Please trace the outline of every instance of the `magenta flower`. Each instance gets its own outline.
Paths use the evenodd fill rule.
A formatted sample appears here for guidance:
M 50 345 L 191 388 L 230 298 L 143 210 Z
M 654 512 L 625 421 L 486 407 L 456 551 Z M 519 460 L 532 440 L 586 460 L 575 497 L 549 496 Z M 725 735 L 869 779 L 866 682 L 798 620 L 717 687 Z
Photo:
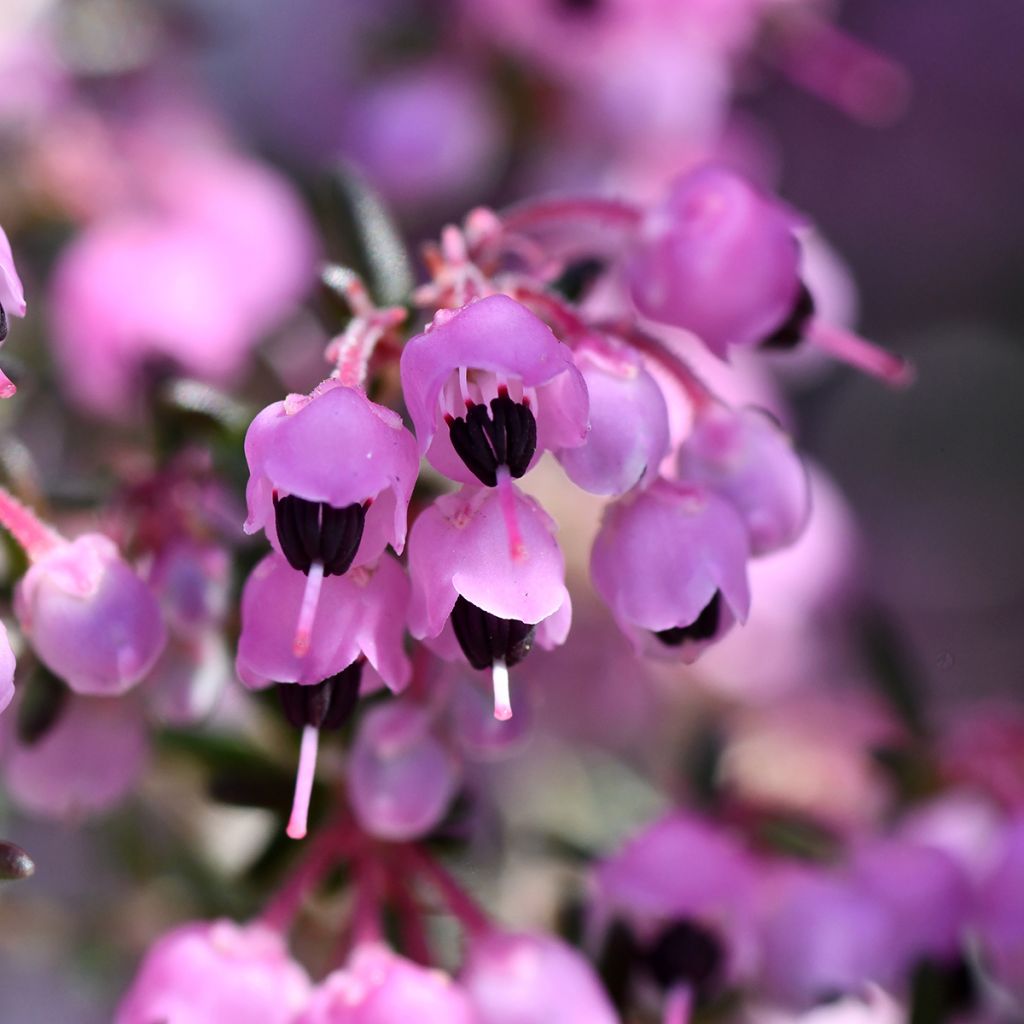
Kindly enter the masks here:
M 459 979 L 471 1002 L 480 1024 L 545 1024 L 556 1021 L 560 1024 L 615 1024 L 619 1020 L 592 968 L 582 956 L 565 943 L 549 935 L 529 933 L 504 933 L 495 931 L 472 937 Z
M 630 290 L 639 311 L 650 319 L 691 330 L 715 353 L 723 358 L 731 346 L 747 346 L 762 343 L 789 321 L 801 296 L 798 244 L 794 232 L 795 220 L 790 211 L 760 193 L 737 174 L 721 166 L 705 165 L 677 179 L 663 203 L 649 213 L 628 264 Z
M 15 692 L 13 683 L 16 665 L 14 654 L 11 647 L 6 628 L 0 621 L 0 713 L 8 706 L 13 698 Z
M 731 504 L 706 488 L 661 479 L 646 490 L 609 505 L 591 554 L 591 574 L 595 587 L 620 626 L 640 652 L 662 657 L 679 655 L 685 661 L 693 661 L 707 645 L 722 636 L 736 621 L 746 621 L 750 600 L 746 569 L 750 548 L 743 522 Z
M 133 699 L 114 700 L 71 695 L 61 708 L 56 719 L 42 736 L 27 744 L 13 735 L 13 722 L 3 758 L 4 784 L 13 801 L 26 810 L 39 816 L 74 819 L 111 810 L 134 789 L 144 769 L 149 753 L 148 733 L 140 705 Z
M 401 360 L 402 387 L 421 451 L 439 471 L 457 481 L 495 487 L 501 474 L 520 478 L 546 448 L 555 450 L 582 444 L 587 432 L 588 404 L 586 384 L 572 360 L 572 354 L 540 319 L 515 300 L 499 293 L 473 302 L 454 312 L 440 311 L 429 328 L 406 344 Z
M 726 830 L 680 811 L 669 814 L 637 833 L 617 852 L 597 866 L 594 875 L 594 913 L 600 930 L 621 929 L 627 938 L 624 948 L 631 949 L 633 973 L 657 984 L 666 993 L 686 988 L 698 1001 L 716 993 L 724 983 L 747 980 L 753 971 L 757 948 L 754 900 L 757 877 L 754 860 Z
M 589 396 L 590 429 L 584 444 L 558 451 L 558 458 L 570 479 L 579 487 L 593 494 L 619 496 L 636 486 L 649 484 L 657 476 L 659 466 L 669 450 L 669 427 L 667 406 L 660 388 L 634 351 L 609 339 L 596 337 L 580 343 L 574 350 L 575 361 L 584 378 Z
M 243 925 L 225 920 L 184 924 L 165 935 L 148 951 L 137 975 L 115 1014 L 114 1024 L 225 1024 L 229 1021 L 249 1021 L 264 1024 L 296 1024 L 310 997 L 310 982 L 304 970 L 290 956 L 279 933 L 259 923 Z
M 295 1024 L 435 1024 L 480 1024 L 461 989 L 441 971 L 420 966 L 394 952 L 381 943 L 363 943 L 355 949 L 345 968 L 329 974 L 313 992 L 306 1009 Z
M 508 668 L 523 660 L 535 641 L 547 649 L 565 641 L 571 617 L 571 604 L 564 580 L 564 559 L 555 537 L 555 524 L 535 500 L 522 494 L 507 480 L 495 491 L 469 486 L 438 499 L 415 521 L 410 538 L 409 566 L 412 585 L 409 624 L 410 632 L 419 639 L 439 637 L 449 622 L 462 653 L 474 668 L 492 670 L 495 692 L 495 716 L 501 718 L 512 717 L 508 694 Z M 457 654 L 447 631 L 436 648 L 444 657 Z
M 54 352 L 67 394 L 92 413 L 119 419 L 137 413 L 148 375 L 172 369 L 223 386 L 237 378 L 255 344 L 291 310 L 314 281 L 315 246 L 307 219 L 295 195 L 281 179 L 260 165 L 212 150 L 200 152 L 180 139 L 146 150 L 151 158 L 132 170 L 146 197 L 88 226 L 60 255 L 52 286 Z
M 457 791 L 461 775 L 458 761 L 433 733 L 433 717 L 428 709 L 407 701 L 398 701 L 376 707 L 362 719 L 348 762 L 347 785 L 352 808 L 362 827 L 371 834 L 386 840 L 403 841 L 418 838 L 429 832 L 440 822 Z
M 678 453 L 678 472 L 683 480 L 706 486 L 732 503 L 746 523 L 752 555 L 761 555 L 792 544 L 801 534 L 810 514 L 810 487 L 807 471 L 790 440 L 767 412 L 751 407 L 734 410 L 718 403 L 711 403 L 697 411 L 692 431 Z
M 146 676 L 165 647 L 166 631 L 156 596 L 122 558 L 112 540 L 100 534 L 85 534 L 69 542 L 59 541 L 34 560 L 15 590 L 15 609 L 19 623 L 41 661 L 75 691 L 84 695 L 111 696 L 124 693 Z
M 23 287 L 15 266 L 9 241 L 2 227 L 0 227 L 0 345 L 6 339 L 9 327 L 8 316 L 24 317 L 26 310 Z M 0 398 L 12 397 L 16 390 L 14 385 L 0 370 Z
M 237 674 L 247 686 L 258 688 L 277 682 L 288 719 L 303 732 L 293 811 L 287 832 L 294 838 L 303 838 L 314 775 L 320 729 L 340 727 L 356 705 L 365 659 L 389 686 L 398 691 L 409 681 L 410 665 L 403 648 L 404 622 L 410 584 L 396 559 L 385 554 L 375 568 L 360 567 L 344 575 L 324 579 L 318 606 L 303 653 L 296 653 L 292 624 L 308 599 L 308 587 L 283 556 L 274 551 L 254 569 L 243 590 L 241 610 L 242 626 L 236 663 Z
M 977 927 L 986 954 L 991 960 L 997 979 L 1013 991 L 1019 1000 L 1024 998 L 1024 818 L 1018 815 L 1010 820 L 1005 829 L 993 864 L 983 882 L 978 898 Z M 984 851 L 991 856 L 991 850 Z

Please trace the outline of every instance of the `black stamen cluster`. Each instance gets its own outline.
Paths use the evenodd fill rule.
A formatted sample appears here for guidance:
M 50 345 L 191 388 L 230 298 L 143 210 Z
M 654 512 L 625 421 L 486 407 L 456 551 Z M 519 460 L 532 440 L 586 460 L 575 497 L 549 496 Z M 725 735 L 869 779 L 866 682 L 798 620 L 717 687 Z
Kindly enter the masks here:
M 496 487 L 498 469 L 505 465 L 514 479 L 524 475 L 536 451 L 537 439 L 537 425 L 534 415 L 526 402 L 516 403 L 504 392 L 490 402 L 490 407 L 483 404 L 475 404 L 468 408 L 465 417 L 451 418 L 448 423 L 452 446 L 470 471 L 486 486 Z
M 457 639 L 470 664 L 477 669 L 489 669 L 498 661 L 502 661 L 508 666 L 513 666 L 524 658 L 531 649 L 536 626 L 516 620 L 502 619 L 481 609 L 459 596 L 451 614 L 451 621 Z
M 357 503 L 339 509 L 325 502 L 309 501 L 292 495 L 280 497 L 275 494 L 274 501 L 276 528 L 282 551 L 292 568 L 307 574 L 313 562 L 321 562 L 325 576 L 344 574 L 351 565 L 361 542 L 365 521 L 365 507 Z
M 315 685 L 306 685 L 293 683 L 279 684 L 278 690 L 285 716 L 291 724 L 300 729 L 308 725 L 323 730 L 338 729 L 345 723 L 355 709 L 359 694 L 363 663 L 361 658 L 341 672 Z
M 801 284 L 799 293 L 793 309 L 785 321 L 761 343 L 761 347 L 782 350 L 790 349 L 798 344 L 805 336 L 808 323 L 815 311 L 814 300 L 806 286 Z

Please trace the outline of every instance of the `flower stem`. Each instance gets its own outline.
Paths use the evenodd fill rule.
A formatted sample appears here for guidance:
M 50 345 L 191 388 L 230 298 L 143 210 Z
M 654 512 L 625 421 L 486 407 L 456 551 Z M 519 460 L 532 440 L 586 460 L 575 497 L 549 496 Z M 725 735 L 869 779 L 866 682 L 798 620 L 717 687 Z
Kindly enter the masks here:
M 33 511 L 19 501 L 4 488 L 0 486 L 0 522 L 11 534 L 24 551 L 30 560 L 34 562 L 66 542 L 62 536 L 38 518 Z
M 449 910 L 462 924 L 471 935 L 481 935 L 491 930 L 491 923 L 486 914 L 472 898 L 465 891 L 452 875 L 427 853 L 418 847 L 411 846 L 403 853 L 411 868 L 422 876 L 427 878 L 442 898 Z
M 638 227 L 644 215 L 640 208 L 624 201 L 598 197 L 568 197 L 533 201 L 515 205 L 500 215 L 506 231 L 521 231 L 574 220 L 584 220 L 618 228 L 631 230 Z

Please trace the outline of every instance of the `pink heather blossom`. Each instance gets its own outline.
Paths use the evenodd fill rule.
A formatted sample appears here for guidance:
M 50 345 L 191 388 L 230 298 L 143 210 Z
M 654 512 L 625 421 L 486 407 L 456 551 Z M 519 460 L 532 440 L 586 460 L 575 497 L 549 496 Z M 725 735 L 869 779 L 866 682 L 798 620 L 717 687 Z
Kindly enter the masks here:
M 747 527 L 752 555 L 761 555 L 791 545 L 803 531 L 810 514 L 810 486 L 807 471 L 789 439 L 768 413 L 751 407 L 734 410 L 715 402 L 697 412 L 691 433 L 678 452 L 678 472 L 681 479 L 705 486 L 730 501 L 741 515 Z
M 746 572 L 749 544 L 743 521 L 730 503 L 704 487 L 660 480 L 644 491 L 608 505 L 591 555 L 591 574 L 596 590 L 639 652 L 660 657 L 679 657 L 690 662 L 735 623 L 746 621 L 750 599 Z
M 651 962 L 660 961 L 660 974 L 675 973 L 673 978 L 658 978 L 667 986 L 684 984 L 701 997 L 721 982 L 748 980 L 755 965 L 757 937 L 754 911 L 757 876 L 755 861 L 726 829 L 684 812 L 672 812 L 633 835 L 621 849 L 597 865 L 593 876 L 595 924 L 603 930 L 616 921 L 628 928 L 635 943 Z M 673 943 L 682 944 L 683 935 L 691 956 L 672 955 Z M 694 955 L 698 947 L 705 954 L 699 962 Z
M 6 627 L 0 621 L 0 713 L 10 704 L 14 696 L 14 690 L 15 657 L 11 647 Z
M 380 943 L 364 943 L 356 948 L 345 967 L 330 974 L 314 989 L 308 1006 L 295 1024 L 480 1024 L 461 988 L 440 970 L 425 968 L 395 953 Z
M 465 990 L 481 1024 L 549 1024 L 556 1021 L 560 1024 L 615 1024 L 619 1020 L 592 968 L 580 954 L 556 937 L 538 933 L 508 933 L 493 931 L 471 939 L 458 980 Z
M 100 534 L 85 534 L 69 542 L 62 541 L 34 560 L 15 590 L 15 610 L 21 627 L 44 664 L 78 693 L 97 696 L 112 696 L 124 693 L 147 675 L 165 646 L 166 631 L 156 597 L 121 556 L 112 540 Z
M 225 920 L 184 924 L 160 938 L 147 953 L 137 975 L 115 1014 L 114 1024 L 222 1024 L 233 1021 L 255 1024 L 296 1024 L 309 999 L 311 986 L 305 971 L 291 959 L 279 933 L 259 923 L 243 925 Z
M 649 484 L 657 475 L 659 467 L 669 449 L 669 422 L 665 399 L 657 383 L 634 351 L 609 339 L 596 338 L 580 343 L 574 350 L 575 362 L 582 374 L 589 394 L 590 427 L 584 444 L 558 451 L 558 459 L 572 482 L 593 494 L 618 496 L 637 486 Z
M 857 993 L 870 981 L 887 987 L 897 980 L 903 965 L 898 961 L 902 943 L 894 910 L 878 896 L 852 878 L 820 868 L 787 866 L 766 879 L 762 899 L 765 915 L 762 931 L 762 983 L 766 994 L 796 1008 L 807 1008 L 822 999 Z
M 990 959 L 997 979 L 1012 990 L 1018 1000 L 1024 998 L 1024 817 L 1018 815 L 1008 823 L 999 846 L 998 858 L 981 887 L 978 899 L 976 927 L 986 956 Z
M 379 838 L 395 841 L 409 840 L 425 835 L 439 823 L 456 793 L 460 779 L 459 764 L 455 757 L 434 734 L 432 712 L 407 700 L 376 706 L 362 720 L 348 759 L 347 784 L 352 808 L 362 827 Z
M 510 718 L 507 669 L 526 656 L 534 640 L 547 649 L 565 642 L 571 618 L 571 603 L 564 579 L 564 559 L 554 535 L 555 524 L 535 500 L 524 495 L 506 478 L 496 490 L 467 486 L 456 493 L 440 497 L 418 517 L 411 532 L 409 562 L 412 589 L 408 628 L 415 638 L 440 638 L 434 648 L 444 657 L 457 657 L 456 641 L 473 668 L 494 670 L 496 717 Z
M 723 358 L 731 346 L 748 346 L 762 343 L 783 326 L 793 313 L 800 295 L 799 248 L 794 232 L 795 218 L 788 210 L 764 195 L 732 171 L 720 166 L 704 165 L 676 180 L 664 202 L 649 213 L 628 266 L 631 293 L 639 311 L 649 318 L 694 332 L 715 353 Z
M 290 567 L 284 557 L 275 552 L 266 556 L 252 572 L 242 592 L 241 628 L 236 665 L 239 677 L 248 687 L 259 688 L 275 683 L 315 684 L 342 671 L 364 657 L 392 690 L 401 690 L 409 680 L 410 665 L 403 647 L 404 615 L 409 587 L 404 571 L 394 558 L 385 554 L 374 569 L 363 567 L 341 576 L 324 579 L 307 653 L 297 656 L 293 646 L 294 626 L 304 594 L 304 578 Z
M 56 720 L 42 736 L 28 744 L 11 734 L 8 738 L 2 759 L 4 784 L 13 801 L 26 810 L 39 816 L 74 819 L 110 810 L 134 790 L 145 766 L 149 752 L 148 733 L 140 705 L 133 699 L 90 698 L 72 695 L 68 697 Z
M 968 923 L 971 895 L 970 884 L 965 872 L 952 856 L 936 848 L 900 839 L 880 838 L 860 843 L 855 849 L 848 870 L 865 890 L 883 902 L 894 914 L 899 945 L 896 955 L 909 971 L 918 960 L 928 957 L 941 962 L 951 962 L 958 953 Z
M 237 377 L 255 343 L 291 309 L 313 282 L 315 248 L 308 224 L 293 194 L 271 172 L 257 165 L 223 154 L 172 151 L 168 146 L 138 171 L 148 192 L 147 201 L 105 217 L 82 231 L 60 256 L 51 291 L 55 356 L 68 394 L 91 413 L 120 419 L 137 413 L 148 374 L 169 368 L 223 386 Z
M 442 473 L 459 482 L 494 486 L 502 472 L 520 478 L 544 450 L 572 447 L 585 441 L 588 418 L 587 388 L 567 346 L 558 341 L 547 325 L 517 301 L 499 293 L 474 301 L 454 312 L 441 311 L 427 330 L 410 340 L 401 356 L 402 388 L 422 454 Z
M 405 542 L 407 506 L 419 470 L 415 442 L 394 412 L 369 400 L 363 391 L 327 380 L 309 395 L 293 395 L 264 409 L 254 419 L 246 435 L 245 450 L 249 466 L 247 534 L 263 529 L 274 548 L 286 555 L 294 567 L 308 573 L 311 563 L 321 563 L 325 576 L 344 573 L 350 565 L 366 565 L 377 559 L 389 543 L 400 554 Z M 281 503 L 285 498 L 297 499 L 294 517 L 284 510 Z M 311 547 L 304 543 L 306 526 L 312 530 Z M 292 525 L 282 539 L 281 526 Z

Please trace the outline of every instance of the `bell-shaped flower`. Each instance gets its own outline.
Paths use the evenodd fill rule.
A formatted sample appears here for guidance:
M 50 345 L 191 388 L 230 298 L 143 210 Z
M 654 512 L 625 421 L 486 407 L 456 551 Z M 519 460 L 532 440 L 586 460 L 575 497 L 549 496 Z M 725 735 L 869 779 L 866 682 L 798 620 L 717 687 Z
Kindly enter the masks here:
M 290 957 L 280 933 L 260 923 L 241 925 L 223 919 L 182 925 L 162 937 L 150 948 L 131 986 L 115 1013 L 114 1024 L 225 1024 L 230 1021 L 249 1021 L 261 1024 L 296 1024 L 309 999 L 311 986 L 304 969 Z
M 459 979 L 471 1002 L 480 1024 L 548 1024 L 556 1021 L 560 1024 L 617 1024 L 619 1019 L 593 969 L 580 953 L 553 936 L 537 933 L 508 933 L 493 931 L 472 937 Z
M 26 310 L 23 287 L 15 266 L 11 247 L 5 231 L 0 226 L 0 345 L 6 339 L 9 328 L 9 316 L 24 317 Z M 14 384 L 0 370 L 0 398 L 11 397 L 16 391 Z
M 668 992 L 685 988 L 699 1002 L 718 993 L 724 984 L 749 980 L 755 964 L 757 939 L 753 907 L 757 878 L 755 861 L 728 831 L 712 823 L 681 812 L 672 812 L 635 834 L 622 848 L 599 864 L 593 873 L 593 915 L 596 928 L 621 946 L 623 961 L 636 976 Z
M 405 614 L 410 586 L 402 568 L 392 556 L 385 554 L 374 569 L 362 566 L 346 574 L 323 579 L 318 612 L 310 621 L 306 646 L 296 654 L 293 622 L 303 619 L 310 594 L 303 577 L 292 569 L 285 557 L 275 552 L 263 559 L 250 575 L 242 592 L 241 627 L 236 664 L 238 676 L 248 687 L 261 688 L 275 682 L 281 685 L 286 714 L 303 733 L 295 800 L 289 834 L 296 838 L 304 837 L 320 728 L 338 728 L 356 703 L 364 659 L 392 690 L 402 689 L 408 682 L 411 668 L 403 646 Z
M 901 974 L 899 922 L 892 909 L 877 895 L 847 875 L 810 867 L 779 869 L 777 876 L 766 880 L 762 904 L 767 908 L 762 927 L 762 987 L 767 996 L 797 1008 L 809 1007 L 822 1000 L 859 993 L 868 982 L 891 987 Z
M 119 553 L 113 541 L 101 534 L 85 534 L 69 542 L 56 540 L 34 559 L 15 590 L 15 610 L 19 623 L 41 661 L 77 693 L 110 697 L 125 692 L 146 676 L 165 647 L 166 631 L 156 596 Z
M 670 438 L 667 406 L 660 387 L 634 351 L 607 338 L 595 337 L 581 343 L 574 350 L 575 361 L 585 380 L 589 396 L 590 429 L 584 444 L 560 450 L 556 456 L 572 482 L 590 493 L 617 497 L 636 486 L 645 486 L 656 478 L 659 466 L 669 450 Z
M 442 819 L 457 791 L 461 775 L 459 762 L 433 732 L 434 719 L 429 709 L 408 701 L 393 701 L 373 709 L 362 720 L 348 760 L 347 785 L 353 812 L 364 830 L 380 838 L 393 841 L 405 841 L 423 836 L 434 828 Z
M 29 742 L 16 736 L 12 721 L 3 756 L 3 774 L 6 791 L 17 805 L 36 815 L 73 820 L 111 810 L 134 789 L 144 770 L 149 754 L 148 730 L 139 703 L 131 698 L 116 700 L 69 695 L 45 733 Z
M 409 567 L 412 586 L 409 629 L 419 639 L 441 637 L 435 649 L 446 658 L 458 656 L 450 633 L 473 668 L 492 671 L 495 693 L 495 717 L 511 718 L 508 688 L 508 668 L 522 660 L 535 642 L 548 649 L 565 641 L 571 618 L 571 603 L 564 579 L 564 559 L 554 535 L 555 524 L 537 502 L 519 492 L 507 477 L 495 491 L 472 486 L 438 499 L 417 518 L 410 535 Z
M 5 625 L 0 621 L 0 713 L 10 704 L 14 696 L 14 676 L 16 664 Z
M 630 291 L 639 312 L 653 320 L 683 328 L 697 334 L 712 351 L 723 358 L 729 347 L 756 345 L 766 340 L 790 318 L 802 293 L 799 274 L 800 249 L 794 232 L 795 218 L 789 210 L 761 193 L 732 170 L 716 165 L 704 165 L 682 176 L 673 185 L 663 203 L 649 212 L 627 266 Z
M 591 553 L 591 576 L 598 592 L 638 651 L 658 657 L 678 657 L 691 662 L 706 646 L 723 635 L 737 621 L 746 621 L 750 600 L 746 569 L 750 546 L 743 522 L 731 503 L 706 488 L 661 479 L 643 491 L 609 505 Z
M 394 412 L 369 400 L 363 391 L 328 379 L 309 395 L 293 395 L 262 410 L 249 426 L 244 445 L 250 473 L 246 494 L 248 509 L 245 531 L 252 534 L 263 528 L 271 544 L 304 574 L 319 562 L 324 576 L 343 574 L 352 565 L 364 565 L 376 560 L 389 543 L 399 554 L 404 546 L 408 503 L 419 470 L 415 442 Z
M 746 523 L 752 555 L 762 555 L 794 543 L 804 529 L 810 513 L 810 485 L 807 471 L 789 438 L 767 412 L 751 407 L 735 410 L 718 403 L 710 403 L 696 412 L 692 430 L 678 453 L 678 473 L 683 480 L 706 486 L 732 503 Z
M 548 326 L 521 304 L 500 293 L 477 300 L 456 311 L 441 310 L 428 328 L 405 346 L 401 360 L 401 384 L 420 448 L 432 465 L 451 479 L 494 487 L 502 475 L 521 478 L 545 449 L 557 450 L 581 444 L 586 437 L 588 417 L 587 388 L 568 347 L 558 341 Z
M 372 942 L 358 945 L 344 968 L 331 973 L 314 989 L 308 1005 L 295 1024 L 435 1024 L 480 1024 L 462 990 L 442 971 L 421 966 L 395 953 L 381 943 Z

